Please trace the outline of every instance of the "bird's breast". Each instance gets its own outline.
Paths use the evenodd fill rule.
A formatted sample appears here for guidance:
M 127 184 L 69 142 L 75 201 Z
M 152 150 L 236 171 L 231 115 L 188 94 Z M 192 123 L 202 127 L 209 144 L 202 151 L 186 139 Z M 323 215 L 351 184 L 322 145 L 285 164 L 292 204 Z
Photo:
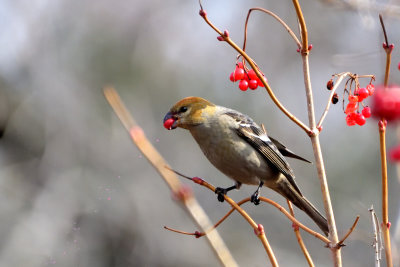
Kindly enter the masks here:
M 226 125 L 215 125 L 210 124 L 206 125 L 200 125 L 191 130 L 192 135 L 199 145 L 204 154 L 213 165 L 230 178 L 236 181 L 246 184 L 258 184 L 261 178 L 263 180 L 268 177 L 272 177 L 271 169 L 260 154 L 251 146 L 247 142 L 237 135 L 235 131 L 231 129 Z

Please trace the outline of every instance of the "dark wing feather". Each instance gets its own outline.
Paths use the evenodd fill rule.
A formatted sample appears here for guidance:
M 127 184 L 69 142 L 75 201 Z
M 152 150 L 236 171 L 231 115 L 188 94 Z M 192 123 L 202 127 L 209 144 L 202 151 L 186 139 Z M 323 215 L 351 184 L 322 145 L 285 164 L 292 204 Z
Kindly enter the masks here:
M 295 153 L 290 150 L 284 145 L 275 139 L 270 136 L 268 136 L 270 139 L 276 146 L 283 156 L 289 157 L 304 161 L 308 163 L 312 163 L 312 162 L 300 156 L 295 154 Z
M 239 126 L 237 129 L 237 134 L 246 141 L 269 162 L 274 166 L 287 178 L 290 183 L 300 195 L 302 195 L 294 179 L 294 175 L 293 171 L 284 157 L 279 151 L 275 144 L 273 143 L 259 126 L 253 122 L 253 120 L 243 114 L 239 114 L 235 112 L 227 112 L 226 114 L 234 119 L 238 122 Z

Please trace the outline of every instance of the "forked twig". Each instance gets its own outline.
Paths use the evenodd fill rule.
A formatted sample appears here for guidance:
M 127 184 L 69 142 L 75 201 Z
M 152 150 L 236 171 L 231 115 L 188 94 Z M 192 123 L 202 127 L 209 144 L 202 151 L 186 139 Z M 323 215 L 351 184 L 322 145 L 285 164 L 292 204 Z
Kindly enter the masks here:
M 351 227 L 342 239 L 338 242 L 336 246 L 337 246 L 338 249 L 342 247 L 343 245 L 344 247 L 344 242 L 350 235 L 354 230 L 359 220 L 360 216 L 358 214 L 352 226 Z

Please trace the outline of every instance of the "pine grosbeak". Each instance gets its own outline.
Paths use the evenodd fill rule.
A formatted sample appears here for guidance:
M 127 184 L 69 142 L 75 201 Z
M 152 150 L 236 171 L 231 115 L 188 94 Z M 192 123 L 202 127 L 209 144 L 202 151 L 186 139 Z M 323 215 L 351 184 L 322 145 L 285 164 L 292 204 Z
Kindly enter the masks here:
M 170 130 L 179 127 L 189 130 L 205 155 L 212 164 L 222 172 L 236 182 L 234 186 L 226 188 L 217 188 L 216 192 L 220 201 L 224 200 L 223 194 L 233 189 L 239 189 L 242 184 L 258 185 L 258 188 L 252 196 L 251 201 L 258 205 L 260 188 L 264 185 L 276 191 L 310 216 L 327 236 L 328 232 L 327 221 L 318 211 L 301 193 L 296 183 L 293 171 L 284 156 L 295 158 L 308 161 L 296 155 L 276 140 L 268 136 L 264 129 L 259 126 L 249 117 L 237 111 L 214 104 L 200 97 L 187 97 L 176 103 L 164 117 L 164 126 Z

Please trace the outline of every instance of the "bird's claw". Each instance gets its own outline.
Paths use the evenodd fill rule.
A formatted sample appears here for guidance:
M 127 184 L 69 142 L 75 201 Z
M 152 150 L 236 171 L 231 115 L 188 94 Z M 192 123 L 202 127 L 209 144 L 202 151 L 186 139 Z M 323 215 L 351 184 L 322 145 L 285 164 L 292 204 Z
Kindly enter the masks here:
M 259 195 L 258 192 L 255 192 L 252 196 L 251 194 L 251 199 L 250 199 L 252 203 L 256 204 L 254 205 L 259 205 L 260 203 Z
M 218 186 L 215 190 L 215 192 L 217 195 L 217 197 L 218 201 L 223 202 L 224 202 L 224 195 L 226 195 L 227 191 L 226 189 L 219 187 Z

